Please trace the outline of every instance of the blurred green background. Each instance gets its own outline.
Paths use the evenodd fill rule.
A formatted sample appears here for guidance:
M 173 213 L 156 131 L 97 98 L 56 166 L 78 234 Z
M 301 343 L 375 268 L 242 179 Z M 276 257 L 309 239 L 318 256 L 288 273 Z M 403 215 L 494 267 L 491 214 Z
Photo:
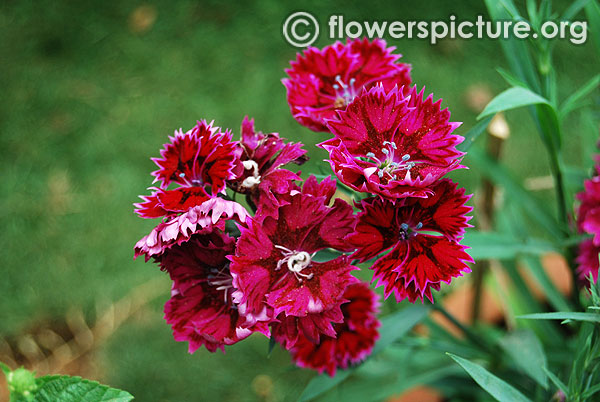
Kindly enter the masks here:
M 168 135 L 180 127 L 187 129 L 202 117 L 237 132 L 244 114 L 255 117 L 258 130 L 275 131 L 289 139 L 305 142 L 312 160 L 302 171 L 320 173 L 325 154 L 312 146 L 327 137 L 302 128 L 291 117 L 280 80 L 296 50 L 285 42 L 280 31 L 284 19 L 300 5 L 266 0 L 224 4 L 217 1 L 124 1 L 4 0 L 0 6 L 0 144 L 2 155 L 0 182 L 0 235 L 2 274 L 0 285 L 0 352 L 22 362 L 32 352 L 25 339 L 49 326 L 58 334 L 74 332 L 76 311 L 81 310 L 90 327 L 104 310 L 142 284 L 156 279 L 158 296 L 132 314 L 93 349 L 93 353 L 68 369 L 73 373 L 81 373 L 129 391 L 141 401 L 251 400 L 294 400 L 313 374 L 292 367 L 285 352 L 278 349 L 267 359 L 267 339 L 256 335 L 223 353 L 210 354 L 203 349 L 189 356 L 186 344 L 174 342 L 169 328 L 162 318 L 162 306 L 168 297 L 170 280 L 155 265 L 133 260 L 133 245 L 157 223 L 135 217 L 132 205 L 151 183 L 152 157 L 157 155 Z M 505 64 L 496 40 L 445 40 L 434 46 L 423 40 L 389 40 L 411 65 L 414 82 L 441 98 L 452 113 L 453 120 L 465 122 L 458 132 L 465 132 L 475 124 L 476 106 L 468 106 L 487 93 L 495 95 L 508 86 L 494 69 Z M 448 2 L 432 1 L 324 2 L 311 0 L 300 7 L 320 18 L 322 33 L 315 46 L 329 44 L 324 32 L 327 17 L 334 13 L 357 20 L 422 20 L 447 19 L 452 13 L 459 19 L 473 19 L 486 11 L 482 1 Z M 545 156 L 532 157 L 541 146 L 525 111 L 508 115 L 511 134 L 503 154 L 508 167 L 522 179 L 548 174 Z M 588 59 L 588 44 L 579 47 L 562 40 L 556 48 L 560 95 L 563 99 L 598 70 L 598 61 Z M 588 164 L 576 119 L 567 121 L 567 156 L 572 165 Z M 479 177 L 475 169 L 452 175 L 471 192 L 477 192 Z M 569 3 L 563 0 L 554 7 L 561 11 Z M 540 191 L 541 199 L 552 193 Z

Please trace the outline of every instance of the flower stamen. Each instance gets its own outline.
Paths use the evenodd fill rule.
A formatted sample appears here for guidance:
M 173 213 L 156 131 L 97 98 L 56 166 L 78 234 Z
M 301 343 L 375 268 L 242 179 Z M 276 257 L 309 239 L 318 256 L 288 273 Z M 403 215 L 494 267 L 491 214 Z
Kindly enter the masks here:
M 342 107 L 350 103 L 357 96 L 357 92 L 354 86 L 356 79 L 352 77 L 346 85 L 342 80 L 340 75 L 335 76 L 335 82 L 337 82 L 332 85 L 335 91 L 336 98 L 334 104 L 336 108 Z
M 417 236 L 418 234 L 418 230 L 422 228 L 423 226 L 422 222 L 419 222 L 416 226 L 412 227 L 408 224 L 404 222 L 400 225 L 399 238 L 401 240 L 407 240 L 411 237 Z
M 261 177 L 259 174 L 259 168 L 257 163 L 253 160 L 242 161 L 245 170 L 251 170 L 253 174 L 242 181 L 242 187 L 250 189 L 258 185 L 261 181 Z
M 291 250 L 283 246 L 275 245 L 281 252 L 284 258 L 280 259 L 277 264 L 276 270 L 279 270 L 284 264 L 287 265 L 288 271 L 293 273 L 296 278 L 299 282 L 303 282 L 303 278 L 309 280 L 315 275 L 312 273 L 307 274 L 302 272 L 305 268 L 310 268 L 312 265 L 312 259 L 316 253 L 310 254 L 308 252 L 302 251 Z
M 373 152 L 366 153 L 366 161 L 377 164 L 377 174 L 381 180 L 385 175 L 389 179 L 397 180 L 397 172 L 405 171 L 405 177 L 410 175 L 410 171 L 416 164 L 416 162 L 410 161 L 410 154 L 405 154 L 400 158 L 400 162 L 395 160 L 396 157 L 395 152 L 398 148 L 395 142 L 387 141 L 383 142 L 384 147 L 380 152 L 386 157 L 382 159 L 378 158 Z

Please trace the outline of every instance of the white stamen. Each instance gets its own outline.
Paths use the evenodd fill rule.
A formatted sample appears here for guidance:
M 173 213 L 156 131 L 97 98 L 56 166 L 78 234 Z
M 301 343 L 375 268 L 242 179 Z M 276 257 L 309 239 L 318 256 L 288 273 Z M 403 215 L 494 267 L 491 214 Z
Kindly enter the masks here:
M 259 184 L 261 180 L 261 176 L 259 174 L 259 168 L 257 163 L 253 160 L 246 160 L 241 162 L 246 170 L 252 170 L 252 175 L 243 180 L 242 187 L 250 189 L 254 187 Z
M 297 280 L 302 283 L 303 279 L 310 279 L 314 276 L 313 272 L 308 274 L 301 272 L 306 268 L 312 267 L 312 259 L 316 253 L 310 254 L 304 251 L 293 251 L 283 246 L 275 245 L 282 253 L 284 258 L 278 261 L 276 270 L 280 270 L 284 263 L 287 267 L 289 272 L 293 273 Z

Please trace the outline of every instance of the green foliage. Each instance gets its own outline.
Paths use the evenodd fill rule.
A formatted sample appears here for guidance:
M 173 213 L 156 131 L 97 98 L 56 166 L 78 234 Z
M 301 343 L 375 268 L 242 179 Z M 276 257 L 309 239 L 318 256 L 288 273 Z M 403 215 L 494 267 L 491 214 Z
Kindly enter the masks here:
M 447 354 L 460 365 L 480 386 L 497 400 L 501 402 L 527 402 L 531 401 L 519 391 L 504 381 L 490 373 L 490 372 L 481 366 L 468 360 L 452 354 Z
M 499 112 L 515 109 L 520 107 L 538 104 L 543 104 L 550 105 L 549 101 L 535 93 L 525 88 L 518 86 L 516 86 L 505 91 L 496 96 L 485 108 L 477 118 L 479 120 Z
M 36 378 L 33 373 L 21 367 L 12 372 L 5 364 L 0 364 L 2 370 L 5 374 L 10 393 L 11 402 L 59 402 L 127 402 L 132 400 L 133 396 L 127 392 L 106 386 L 94 381 L 87 380 L 80 377 L 75 377 L 56 375 L 49 375 Z
M 533 332 L 529 330 L 517 330 L 506 335 L 500 340 L 500 344 L 505 352 L 516 364 L 524 373 L 528 375 L 541 385 L 545 390 L 549 386 L 546 373 L 547 367 L 547 360 L 542 345 L 539 340 Z
M 36 391 L 35 401 L 44 402 L 53 402 L 57 401 L 72 402 L 127 402 L 133 399 L 133 396 L 124 391 L 108 387 L 97 382 L 83 379 L 79 377 L 58 376 L 54 376 L 44 380 L 44 384 Z
M 413 305 L 384 317 L 381 321 L 380 338 L 374 348 L 372 355 L 374 356 L 384 350 L 394 342 L 402 337 L 428 314 L 429 309 L 423 306 Z M 357 368 L 351 368 L 338 372 L 335 377 L 330 377 L 326 374 L 315 376 L 308 384 L 300 396 L 298 401 L 307 401 L 317 397 L 346 380 Z

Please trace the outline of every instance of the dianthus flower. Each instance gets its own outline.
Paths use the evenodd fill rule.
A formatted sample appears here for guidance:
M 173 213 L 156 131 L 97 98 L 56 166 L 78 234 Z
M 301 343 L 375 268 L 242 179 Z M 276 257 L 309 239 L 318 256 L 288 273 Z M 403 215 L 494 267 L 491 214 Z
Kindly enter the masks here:
M 349 272 L 356 269 L 345 254 L 332 260 L 323 262 L 315 260 L 316 253 L 326 247 L 348 252 L 353 248 L 342 239 L 352 231 L 354 220 L 352 207 L 338 198 L 329 206 L 335 187 L 335 181 L 326 178 L 319 184 L 313 175 L 305 183 L 302 189 L 292 191 L 286 199 L 286 204 L 278 207 L 277 218 L 272 215 L 258 215 L 246 221 L 246 226 L 238 225 L 241 232 L 237 245 L 235 255 L 231 257 L 231 271 L 235 288 L 234 299 L 244 314 L 252 316 L 263 316 L 273 319 L 280 315 L 300 317 L 324 312 L 339 304 L 345 287 L 355 279 Z
M 577 199 L 581 201 L 577 214 L 578 216 L 577 220 L 579 231 L 593 235 L 593 242 L 595 246 L 600 246 L 600 176 L 596 176 L 584 181 L 584 190 L 577 195 Z
M 445 174 L 460 167 L 460 160 L 464 153 L 457 150 L 456 146 L 463 141 L 463 137 L 451 133 L 461 124 L 448 121 L 451 113 L 446 109 L 440 110 L 441 99 L 434 103 L 432 95 L 423 100 L 424 89 L 418 92 L 414 86 L 405 97 L 397 87 L 387 92 L 383 86 L 377 86 L 359 95 L 344 111 L 338 111 L 338 118 L 328 121 L 328 126 L 335 137 L 319 145 L 329 152 L 331 167 L 340 181 L 354 190 L 378 195 L 392 200 L 408 197 L 426 197 L 432 192 L 431 187 Z
M 140 239 L 135 246 L 135 258 L 143 254 L 147 260 L 160 255 L 172 245 L 180 245 L 193 235 L 212 230 L 213 226 L 224 230 L 224 223 L 220 219 L 235 219 L 243 224 L 248 215 L 244 207 L 235 202 L 218 197 L 219 193 L 224 192 L 226 180 L 234 179 L 235 144 L 231 140 L 231 132 L 224 132 L 203 120 L 192 129 L 184 133 L 180 130 L 175 132 L 174 136 L 169 138 L 170 142 L 165 145 L 160 158 L 153 158 L 159 169 L 151 173 L 155 178 L 154 182 L 159 182 L 159 188 L 154 187 L 151 196 L 140 196 L 145 202 L 134 204 L 138 215 L 145 218 L 164 217 L 162 221 L 147 235 Z M 168 186 L 174 183 L 177 187 L 169 191 Z
M 299 175 L 280 167 L 286 164 L 291 163 L 302 164 L 307 160 L 306 153 L 301 143 L 287 143 L 276 133 L 265 134 L 255 131 L 254 122 L 246 117 L 242 123 L 241 138 L 236 147 L 236 163 L 232 172 L 236 175 L 235 180 L 228 181 L 228 186 L 237 192 L 249 195 L 252 202 L 261 208 L 256 213 L 272 213 L 276 211 L 278 206 L 278 196 L 289 193 L 294 187 L 294 181 L 302 180 Z
M 334 325 L 336 336 L 321 335 L 320 342 L 315 342 L 301 334 L 291 351 L 292 356 L 297 365 L 301 367 L 315 369 L 320 373 L 327 372 L 330 376 L 334 376 L 337 369 L 345 369 L 352 365 L 363 361 L 371 352 L 376 341 L 379 337 L 378 329 L 380 324 L 376 316 L 379 307 L 378 296 L 364 283 L 361 282 L 347 286 L 343 298 L 349 301 L 341 305 L 344 322 Z
M 581 282 L 585 284 L 591 273 L 595 283 L 597 281 L 599 268 L 600 236 L 600 176 L 597 174 L 600 169 L 600 165 L 596 165 L 596 175 L 590 179 L 584 180 L 584 191 L 577 194 L 577 198 L 581 203 L 577 211 L 577 227 L 579 232 L 593 235 L 593 238 L 584 240 L 579 246 L 579 254 L 576 260 L 578 276 Z M 598 157 L 595 161 L 598 162 Z
M 386 42 L 378 38 L 371 42 L 367 39 L 348 40 L 347 44 L 337 42 L 320 50 L 314 47 L 308 48 L 291 63 L 291 68 L 285 70 L 289 77 L 282 80 L 287 90 L 287 99 L 293 116 L 298 122 L 314 131 L 329 131 L 324 120 L 334 117 L 336 110 L 345 108 L 364 88 L 369 89 L 377 83 L 381 83 L 388 90 L 396 86 L 407 87 L 411 84 L 410 65 L 397 62 L 401 55 L 392 53 L 395 47 L 386 47 Z
M 599 261 L 600 246 L 594 244 L 593 239 L 587 239 L 580 243 L 576 260 L 579 283 L 587 285 L 591 273 L 594 283 L 597 282 L 600 264 Z
M 465 228 L 469 227 L 467 214 L 473 209 L 465 205 L 471 196 L 464 195 L 464 189 L 458 189 L 456 184 L 447 178 L 438 182 L 432 189 L 432 194 L 427 198 L 410 198 L 399 200 L 395 204 L 388 200 L 375 197 L 362 201 L 354 233 L 348 236 L 348 241 L 358 249 L 352 256 L 362 262 L 375 257 L 386 250 L 390 252 L 376 259 L 371 268 L 374 272 L 373 280 L 378 280 L 378 285 L 383 285 L 386 299 L 394 291 L 398 302 L 406 298 L 411 302 L 426 297 L 433 302 L 431 290 L 439 290 L 441 282 L 449 283 L 453 277 L 461 276 L 463 272 L 471 272 L 467 264 L 474 261 L 464 250 L 468 247 L 458 244 L 464 234 Z
M 232 279 L 229 269 L 229 260 L 225 257 L 235 250 L 235 239 L 220 231 L 215 230 L 211 233 L 196 235 L 181 245 L 175 246 L 166 251 L 158 260 L 162 269 L 168 272 L 173 281 L 171 297 L 165 306 L 165 319 L 172 327 L 175 340 L 189 342 L 189 352 L 192 353 L 203 345 L 212 353 L 218 349 L 224 350 L 224 346 L 233 344 L 247 337 L 254 332 L 261 332 L 269 337 L 268 325 L 262 321 L 249 326 L 245 317 L 240 314 L 232 299 Z
M 231 133 L 227 131 L 223 132 L 217 127 L 213 127 L 211 123 L 202 120 L 192 129 L 184 133 L 181 129 L 174 134 L 161 152 L 161 157 L 151 159 L 158 165 L 159 169 L 151 173 L 155 178 L 154 182 L 160 182 L 159 188 L 152 188 L 153 192 L 151 196 L 141 196 L 144 202 L 136 204 L 136 213 L 143 218 L 153 218 L 174 215 L 187 211 L 192 207 L 199 205 L 210 198 L 225 190 L 225 181 L 234 177 L 232 171 L 234 164 L 235 156 L 234 151 L 235 145 L 231 140 Z M 171 190 L 167 189 L 172 182 L 179 186 Z

